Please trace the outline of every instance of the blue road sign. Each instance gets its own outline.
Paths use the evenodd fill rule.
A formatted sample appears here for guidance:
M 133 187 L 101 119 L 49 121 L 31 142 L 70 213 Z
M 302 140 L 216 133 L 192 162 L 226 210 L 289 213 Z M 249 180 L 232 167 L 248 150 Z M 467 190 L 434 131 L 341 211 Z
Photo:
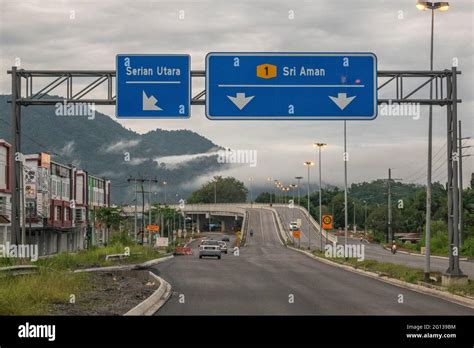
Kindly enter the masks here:
M 369 120 L 377 117 L 377 59 L 373 53 L 208 53 L 206 60 L 206 116 L 211 119 L 243 119 L 318 120 Z
M 190 114 L 191 86 L 190 61 L 190 55 L 131 55 L 121 54 L 116 56 L 116 117 L 121 118 L 188 118 Z

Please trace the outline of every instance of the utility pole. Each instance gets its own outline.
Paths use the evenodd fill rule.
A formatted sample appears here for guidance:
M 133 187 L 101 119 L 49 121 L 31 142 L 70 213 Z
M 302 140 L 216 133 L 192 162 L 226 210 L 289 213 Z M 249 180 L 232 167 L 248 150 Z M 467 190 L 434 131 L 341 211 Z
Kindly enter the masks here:
M 390 243 L 394 240 L 394 237 L 392 231 L 392 196 L 391 185 L 392 181 L 399 180 L 403 180 L 401 179 L 395 179 L 391 177 L 391 172 L 392 168 L 388 168 L 388 178 L 387 182 L 388 190 L 388 223 L 387 221 L 388 229 L 387 238 Z
M 392 225 L 391 227 L 392 219 L 392 213 L 391 194 L 391 168 L 389 168 L 388 171 L 388 232 L 387 234 L 388 242 L 390 242 L 390 244 L 393 239 L 392 232 Z
M 13 185 L 11 199 L 11 242 L 17 245 L 21 243 L 21 200 L 20 183 L 22 172 L 20 159 L 16 156 L 21 154 L 21 106 L 17 101 L 21 96 L 21 79 L 17 74 L 17 67 L 13 66 L 11 71 L 12 77 L 12 132 L 12 144 L 10 157 L 12 165 L 11 174 L 13 181 Z
M 137 194 L 140 193 L 142 194 L 142 198 L 141 225 L 141 243 L 143 244 L 144 239 L 145 227 L 145 193 L 149 193 L 151 190 L 151 188 L 149 192 L 145 192 L 144 189 L 144 182 L 149 181 L 150 188 L 151 186 L 151 182 L 159 182 L 155 179 L 146 179 L 142 177 L 138 178 L 130 178 L 126 181 L 130 182 L 133 181 L 135 182 L 135 198 L 136 196 L 135 203 L 135 239 L 137 239 L 137 203 L 138 205 L 137 198 L 138 200 Z M 140 183 L 141 187 L 141 191 L 137 191 L 137 183 Z M 149 220 L 151 224 L 151 216 Z
M 463 203 L 463 167 L 462 162 L 463 162 L 462 158 L 472 156 L 470 155 L 463 155 L 463 149 L 472 147 L 470 146 L 462 146 L 462 140 L 466 140 L 472 137 L 468 137 L 462 138 L 461 124 L 461 120 L 459 120 L 458 134 L 459 160 L 459 242 L 462 247 L 464 240 L 464 233 L 463 210 L 464 212 Z

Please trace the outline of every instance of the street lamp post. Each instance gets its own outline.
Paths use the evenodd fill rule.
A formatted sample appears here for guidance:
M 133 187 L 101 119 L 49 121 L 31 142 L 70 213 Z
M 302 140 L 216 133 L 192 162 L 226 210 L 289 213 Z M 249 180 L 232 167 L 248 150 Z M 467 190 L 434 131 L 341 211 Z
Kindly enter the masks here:
M 357 231 L 356 228 L 356 205 L 354 200 L 353 202 L 353 230 L 355 235 Z
M 367 202 L 365 199 L 363 202 L 365 206 L 364 217 L 364 233 L 366 237 L 367 235 Z
M 217 180 L 218 179 L 214 178 L 214 204 L 217 204 Z
M 300 180 L 304 178 L 301 176 L 296 176 L 295 179 L 297 179 L 298 193 L 298 205 L 300 205 Z
M 311 238 L 310 219 L 310 173 L 310 167 L 314 165 L 314 162 L 310 161 L 305 161 L 304 164 L 308 169 L 307 177 L 308 193 L 307 191 L 308 197 L 307 207 L 308 213 L 308 249 L 311 250 Z
M 321 155 L 321 148 L 326 146 L 328 144 L 322 143 L 315 143 L 314 146 L 318 148 L 319 152 L 319 224 L 320 244 L 320 248 L 321 252 L 323 249 L 322 230 L 321 225 L 322 227 L 322 182 Z
M 252 207 L 253 201 L 252 186 L 253 177 L 249 177 L 250 193 L 250 201 Z
M 163 181 L 162 184 L 164 188 L 164 201 L 166 207 L 167 204 L 167 195 L 166 188 L 167 182 L 165 181 Z
M 432 194 L 432 127 L 433 129 L 432 105 L 429 106 L 428 145 L 428 157 L 427 180 L 426 214 L 426 218 L 425 231 L 426 235 L 425 250 L 425 270 L 424 275 L 425 281 L 429 281 L 430 277 L 430 240 L 431 216 Z M 444 2 L 418 1 L 416 7 L 420 10 L 431 10 L 431 29 L 430 52 L 430 70 L 433 71 L 434 22 L 434 16 L 435 10 L 446 11 L 449 9 L 449 2 Z M 430 83 L 430 99 L 432 98 L 433 90 L 431 80 Z
M 272 204 L 272 194 L 271 185 L 270 187 L 270 191 L 269 192 L 270 198 L 269 202 L 271 206 Z M 268 177 L 267 180 L 270 184 L 273 179 L 270 177 Z

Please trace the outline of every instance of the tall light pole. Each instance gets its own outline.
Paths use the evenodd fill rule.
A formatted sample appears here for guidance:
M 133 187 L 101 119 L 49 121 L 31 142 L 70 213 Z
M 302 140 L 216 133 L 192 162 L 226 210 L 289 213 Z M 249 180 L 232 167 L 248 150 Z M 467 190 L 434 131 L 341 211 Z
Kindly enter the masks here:
M 320 248 L 321 252 L 323 250 L 322 229 L 322 179 L 321 152 L 321 148 L 326 146 L 328 144 L 322 143 L 315 143 L 314 146 L 318 148 L 319 152 L 319 223 L 320 243 Z
M 252 207 L 253 201 L 252 186 L 253 177 L 249 177 L 248 181 L 249 179 L 250 193 L 250 201 Z
M 214 178 L 214 204 L 217 204 L 217 180 L 218 179 Z
M 301 176 L 296 176 L 295 179 L 297 180 L 298 192 L 298 205 L 300 205 L 300 180 L 304 178 Z
M 432 187 L 431 188 L 432 175 L 432 105 L 429 105 L 429 114 L 428 137 L 428 157 L 427 180 L 426 216 L 425 231 L 426 235 L 425 250 L 425 268 L 424 277 L 425 281 L 430 281 L 430 235 L 431 219 Z M 430 52 L 430 70 L 433 70 L 434 23 L 434 16 L 435 10 L 446 11 L 449 9 L 449 2 L 444 2 L 418 1 L 416 5 L 418 9 L 423 11 L 427 10 L 431 10 L 431 29 Z M 431 81 L 430 84 L 430 99 L 432 98 L 433 90 Z
M 276 194 L 277 195 L 275 191 L 275 187 L 277 186 L 278 180 L 275 179 L 274 181 L 273 192 L 275 205 L 277 202 L 277 198 Z
M 308 249 L 311 250 L 311 238 L 310 219 L 310 167 L 314 165 L 314 162 L 310 161 L 305 161 L 304 164 L 308 169 L 307 177 L 308 193 L 307 191 L 308 197 L 307 207 L 308 213 Z
M 356 208 L 355 201 L 353 201 L 353 230 L 355 235 L 357 231 L 356 228 Z
M 367 235 L 367 202 L 365 199 L 363 202 L 365 206 L 364 217 L 364 234 Z
M 274 180 L 270 177 L 268 177 L 267 180 L 270 184 L 270 189 L 269 193 L 270 197 L 270 206 L 272 203 L 272 198 L 271 181 Z
M 167 182 L 165 181 L 163 181 L 162 184 L 164 188 L 164 201 L 166 207 L 167 204 L 167 194 L 166 190 Z

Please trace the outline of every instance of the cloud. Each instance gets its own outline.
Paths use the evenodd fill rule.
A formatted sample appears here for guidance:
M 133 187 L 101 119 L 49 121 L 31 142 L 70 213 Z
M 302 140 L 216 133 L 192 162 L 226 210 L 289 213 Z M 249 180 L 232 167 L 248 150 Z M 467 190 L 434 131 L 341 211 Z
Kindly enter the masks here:
M 21 67 L 28 69 L 114 69 L 115 55 L 119 53 L 190 53 L 193 69 L 204 69 L 205 55 L 214 51 L 247 52 L 255 51 L 292 52 L 370 51 L 376 53 L 380 70 L 420 70 L 429 68 L 430 32 L 430 14 L 416 9 L 414 0 L 384 1 L 363 0 L 265 1 L 252 0 L 230 1 L 203 0 L 197 1 L 180 0 L 114 1 L 32 1 L 0 0 L 0 71 L 4 72 L 12 66 L 16 57 L 21 58 Z M 343 122 L 239 121 L 211 121 L 205 118 L 203 106 L 193 106 L 191 118 L 186 120 L 118 120 L 121 124 L 140 133 L 146 133 L 152 129 L 191 129 L 221 146 L 239 149 L 255 149 L 259 152 L 257 168 L 231 168 L 232 173 L 244 179 L 248 174 L 263 179 L 271 175 L 288 181 L 305 170 L 300 163 L 307 158 L 315 158 L 315 152 L 311 145 L 316 141 L 328 142 L 324 157 L 324 166 L 328 182 L 339 183 L 343 181 L 342 153 L 343 139 Z M 388 167 L 397 168 L 397 175 L 408 178 L 414 170 L 422 171 L 426 165 L 428 114 L 426 106 L 421 108 L 421 119 L 379 117 L 373 121 L 348 122 L 349 182 L 385 176 Z M 458 79 L 459 96 L 463 101 L 458 108 L 458 116 L 463 122 L 463 133 L 467 136 L 474 134 L 472 115 L 474 96 L 473 2 L 469 0 L 452 1 L 450 11 L 436 13 L 434 50 L 434 69 L 448 69 L 456 60 L 462 73 Z M 434 107 L 433 139 L 440 147 L 446 138 L 446 108 Z M 464 165 L 466 181 L 474 170 L 474 162 L 467 157 Z M 193 94 L 199 93 L 204 87 L 204 78 L 195 78 L 193 82 Z M 7 77 L 0 80 L 0 93 L 10 93 L 11 83 Z M 191 158 L 167 158 L 169 165 L 180 165 Z M 111 115 L 115 114 L 113 106 L 99 106 L 98 110 Z M 125 144 L 119 143 L 108 151 L 120 151 Z M 393 92 L 380 90 L 380 96 L 393 95 Z M 413 85 L 407 82 L 404 88 L 407 92 Z M 294 19 L 289 19 L 290 11 L 294 14 Z
M 124 150 L 126 150 L 139 144 L 141 140 L 137 139 L 138 140 L 122 140 L 106 147 L 103 152 L 110 153 L 120 153 Z

